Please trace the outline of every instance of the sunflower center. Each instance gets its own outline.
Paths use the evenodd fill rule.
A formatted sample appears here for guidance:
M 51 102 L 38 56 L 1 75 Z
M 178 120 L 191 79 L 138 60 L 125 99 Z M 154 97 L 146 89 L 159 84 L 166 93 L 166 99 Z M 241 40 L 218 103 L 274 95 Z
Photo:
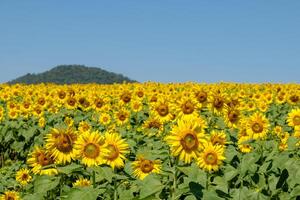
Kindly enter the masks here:
M 6 196 L 5 200 L 15 200 L 16 199 L 15 196 L 9 195 L 7 196 Z
M 228 118 L 230 122 L 236 122 L 238 119 L 238 113 L 234 112 L 236 111 L 231 111 L 230 113 L 229 111 Z
M 189 151 L 194 149 L 198 147 L 198 140 L 196 136 L 192 133 L 187 133 L 181 141 L 181 145 L 182 145 L 184 149 Z
M 93 143 L 88 143 L 84 148 L 83 152 L 86 158 L 87 157 L 93 159 L 94 159 L 99 156 L 100 152 L 99 146 Z
M 70 98 L 68 101 L 68 105 L 73 106 L 74 106 L 76 102 L 74 98 Z
M 181 107 L 184 114 L 189 114 L 193 113 L 194 109 L 194 104 L 189 100 L 185 102 L 182 106 L 183 107 Z
M 95 104 L 97 108 L 101 108 L 102 107 L 104 103 L 102 99 L 97 99 L 95 103 Z
M 156 109 L 160 116 L 164 117 L 165 116 L 169 113 L 169 110 L 167 105 L 166 104 L 162 104 L 158 106 L 157 109 Z
M 131 97 L 130 93 L 126 92 L 122 94 L 121 99 L 122 99 L 124 103 L 126 103 L 130 102 L 131 98 Z
M 199 92 L 197 95 L 197 99 L 200 103 L 204 103 L 207 99 L 207 93 L 205 92 Z
M 23 173 L 21 179 L 23 180 L 27 180 L 28 178 L 28 174 L 24 173 L 24 175 Z
M 40 98 L 39 97 L 38 102 L 40 105 L 44 105 L 45 103 L 45 99 L 44 98 Z
M 60 91 L 58 95 L 60 99 L 64 99 L 66 95 L 67 94 L 63 91 Z
M 140 167 L 141 167 L 141 171 L 144 173 L 149 173 L 154 169 L 154 165 L 152 161 L 150 160 L 143 160 Z
M 43 153 L 42 153 L 37 157 L 37 161 L 40 165 L 45 166 L 46 166 L 53 163 L 53 160 L 49 157 L 48 157 Z
M 218 109 L 222 108 L 222 107 L 224 103 L 224 102 L 222 98 L 217 97 L 217 99 L 216 97 L 213 103 L 214 107 Z
M 299 101 L 299 97 L 296 95 L 294 95 L 290 97 L 290 100 L 294 103 L 298 102 Z
M 73 142 L 71 136 L 64 134 L 59 135 L 56 139 L 56 146 L 58 150 L 62 152 L 67 153 L 71 151 L 72 151 L 73 147 Z
M 205 157 L 205 163 L 210 164 L 208 165 L 213 165 L 217 164 L 218 157 L 217 157 L 216 153 L 210 152 L 212 153 L 207 153 Z
M 126 119 L 126 115 L 124 113 L 120 113 L 118 117 L 120 121 L 125 121 Z
M 226 142 L 225 138 L 224 138 L 217 136 L 213 136 L 211 139 L 212 144 L 215 145 L 224 145 Z
M 143 91 L 138 91 L 137 94 L 138 97 L 143 97 L 144 94 Z
M 259 123 L 255 122 L 252 126 L 252 129 L 255 133 L 259 133 L 263 131 L 263 126 Z
M 115 160 L 117 157 L 118 159 L 119 153 L 118 147 L 117 149 L 116 146 L 111 144 L 107 146 L 107 148 L 109 151 L 109 156 L 108 154 L 107 159 L 111 160 Z
M 158 121 L 151 121 L 148 126 L 150 128 L 152 128 L 159 129 L 161 125 Z
M 293 123 L 296 125 L 300 125 L 300 115 L 299 117 L 298 115 L 293 118 Z

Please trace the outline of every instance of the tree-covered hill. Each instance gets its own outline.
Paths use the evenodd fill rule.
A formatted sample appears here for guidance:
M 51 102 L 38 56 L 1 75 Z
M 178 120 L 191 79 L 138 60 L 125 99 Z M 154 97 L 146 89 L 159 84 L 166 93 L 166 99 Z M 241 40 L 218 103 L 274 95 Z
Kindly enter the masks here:
M 83 65 L 60 65 L 48 71 L 42 73 L 34 74 L 29 73 L 25 75 L 11 81 L 9 83 L 13 84 L 14 83 L 24 83 L 28 84 L 45 83 L 70 84 L 75 83 L 95 83 L 110 84 L 114 83 L 133 82 L 137 82 L 130 79 L 120 74 L 115 73 L 104 70 L 100 68 L 92 67 L 87 67 Z

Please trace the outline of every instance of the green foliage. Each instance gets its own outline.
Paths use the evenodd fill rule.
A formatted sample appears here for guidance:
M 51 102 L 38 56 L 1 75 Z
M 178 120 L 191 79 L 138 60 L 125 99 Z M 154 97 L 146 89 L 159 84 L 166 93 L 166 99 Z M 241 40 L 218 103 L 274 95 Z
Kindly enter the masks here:
M 110 84 L 115 83 L 132 82 L 136 82 L 126 77 L 121 74 L 117 74 L 112 72 L 109 72 L 100 68 L 92 67 L 87 67 L 83 65 L 60 65 L 48 71 L 42 73 L 36 74 L 27 74 L 14 80 L 8 83 L 14 84 L 17 83 L 33 84 L 44 83 L 68 84 L 77 83 L 95 83 Z

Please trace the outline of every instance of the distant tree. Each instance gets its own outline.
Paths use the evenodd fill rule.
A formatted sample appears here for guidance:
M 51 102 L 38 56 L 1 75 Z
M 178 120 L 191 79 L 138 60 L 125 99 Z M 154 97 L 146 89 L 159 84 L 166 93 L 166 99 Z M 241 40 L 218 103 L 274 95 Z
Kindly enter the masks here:
M 95 83 L 110 84 L 114 83 L 133 82 L 137 82 L 130 79 L 120 74 L 109 72 L 100 68 L 92 67 L 87 67 L 83 65 L 60 65 L 48 71 L 42 73 L 36 74 L 32 74 L 28 73 L 25 75 L 9 82 L 10 84 L 19 83 L 31 84 L 44 83 L 69 84 L 78 83 Z

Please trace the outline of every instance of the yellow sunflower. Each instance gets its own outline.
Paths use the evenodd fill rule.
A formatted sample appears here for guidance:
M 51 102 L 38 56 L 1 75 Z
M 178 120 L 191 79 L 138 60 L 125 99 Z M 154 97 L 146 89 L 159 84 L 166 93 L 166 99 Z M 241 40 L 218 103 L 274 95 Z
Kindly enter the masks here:
M 119 109 L 116 113 L 115 111 L 115 118 L 117 121 L 117 123 L 119 126 L 127 124 L 127 122 L 129 122 L 130 115 L 129 111 L 123 108 Z
M 269 124 L 268 120 L 262 113 L 256 112 L 248 119 L 247 126 L 247 131 L 250 136 L 254 139 L 262 139 L 266 137 L 268 130 Z
M 151 173 L 160 173 L 161 171 L 161 161 L 159 160 L 150 160 L 146 159 L 142 156 L 138 156 L 137 160 L 133 162 L 132 161 L 133 175 L 136 177 L 142 180 Z
M 16 176 L 16 181 L 20 183 L 22 185 L 26 185 L 32 180 L 32 176 L 30 175 L 30 171 L 27 169 L 19 169 L 21 170 L 17 171 Z
M 99 119 L 100 124 L 105 126 L 109 125 L 111 121 L 111 117 L 110 114 L 106 113 L 101 113 Z
M 225 146 L 226 142 L 226 133 L 225 135 L 224 131 L 212 131 L 210 134 L 209 138 L 210 142 L 214 145 L 219 145 L 223 147 Z
M 173 116 L 171 112 L 171 109 L 169 104 L 167 100 L 162 98 L 159 98 L 156 103 L 151 107 L 151 112 L 150 116 L 152 116 L 156 117 L 163 123 L 167 122 L 171 120 L 172 120 Z
M 190 163 L 194 157 L 196 159 L 200 154 L 200 153 L 202 146 L 202 140 L 204 140 L 204 133 L 201 129 L 201 127 L 197 122 L 197 118 L 190 116 L 186 116 L 177 121 L 177 125 L 172 128 L 170 135 L 168 135 L 165 139 L 168 144 L 171 148 L 172 155 L 175 156 L 179 156 L 179 159 L 185 162 L 186 163 Z
M 300 108 L 296 108 L 298 109 L 292 109 L 288 114 L 287 121 L 289 126 L 293 127 L 300 126 Z
M 223 160 L 225 160 L 224 153 L 224 149 L 222 146 L 218 145 L 219 146 L 215 146 L 210 142 L 208 142 L 203 144 L 204 146 L 203 150 L 199 156 L 198 160 L 197 158 L 197 163 L 199 167 L 210 172 L 213 171 L 218 171 Z
M 142 126 L 143 133 L 148 136 L 152 136 L 155 135 L 157 136 L 161 134 L 163 130 L 163 126 L 162 122 L 156 117 L 152 116 L 150 117 L 145 121 L 144 122 Z
M 89 131 L 91 129 L 91 125 L 86 121 L 81 121 L 79 124 L 78 130 L 80 133 Z
M 91 185 L 91 181 L 85 178 L 80 178 L 73 183 L 73 187 L 86 187 Z
M 120 135 L 116 133 L 112 133 L 106 132 L 105 134 L 105 138 L 106 148 L 108 151 L 104 158 L 105 158 L 106 164 L 110 165 L 114 170 L 115 166 L 116 168 L 120 168 L 124 166 L 124 160 L 126 159 L 124 155 L 128 153 L 129 153 L 129 147 L 125 140 L 121 138 L 121 136 Z
M 50 154 L 55 160 L 55 162 L 59 164 L 63 164 L 71 162 L 71 160 L 75 160 L 76 158 L 74 143 L 75 143 L 77 138 L 77 134 L 70 128 L 66 129 L 59 129 L 53 128 L 46 136 L 46 145 L 45 145 L 47 150 Z
M 237 108 L 228 106 L 226 104 L 225 108 L 224 117 L 223 117 L 226 124 L 229 128 L 237 128 L 237 126 L 239 122 L 241 117 L 240 116 L 240 112 Z
M 58 172 L 56 168 L 52 167 L 48 167 L 49 165 L 54 164 L 54 160 L 51 157 L 43 148 L 36 146 L 35 146 L 34 150 L 29 154 L 29 158 L 27 160 L 28 165 L 32 167 L 32 171 L 34 174 L 47 175 L 54 175 L 58 174 Z
M 21 199 L 18 192 L 14 191 L 7 191 L 5 192 L 3 193 L 5 194 L 0 195 L 0 200 L 19 200 Z
M 242 153 L 250 153 L 252 150 L 253 149 L 250 144 L 242 144 L 238 145 L 239 148 Z
M 95 131 L 96 132 L 85 132 L 80 135 L 75 143 L 75 147 L 77 156 L 81 158 L 81 162 L 89 167 L 92 166 L 100 165 L 104 163 L 105 163 L 104 157 L 105 153 L 105 140 L 103 136 L 101 136 L 99 132 Z
M 171 106 L 174 111 L 178 117 L 181 117 L 185 115 L 191 115 L 198 116 L 198 112 L 199 112 L 201 108 L 201 105 L 195 98 L 184 96 L 178 100 Z
M 209 104 L 208 106 L 212 112 L 218 115 L 221 115 L 223 113 L 226 103 L 227 100 L 226 99 L 225 95 L 221 93 L 217 92 L 215 92 L 210 95 L 208 99 L 209 99 Z

